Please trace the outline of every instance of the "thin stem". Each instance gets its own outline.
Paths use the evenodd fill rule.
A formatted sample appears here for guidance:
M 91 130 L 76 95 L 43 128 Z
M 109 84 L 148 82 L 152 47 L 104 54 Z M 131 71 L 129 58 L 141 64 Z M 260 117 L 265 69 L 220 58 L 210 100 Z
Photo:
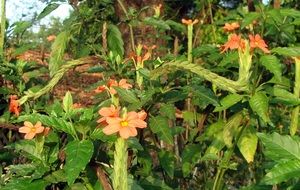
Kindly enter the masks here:
M 134 37 L 133 28 L 131 24 L 127 24 L 129 25 L 130 35 L 132 50 L 133 51 L 135 50 L 135 46 Z M 123 0 L 117 0 L 126 17 L 129 21 L 128 11 L 127 13 L 127 11 L 122 1 Z
M 294 94 L 298 99 L 300 95 L 300 59 L 298 58 L 294 58 L 295 60 L 295 79 Z M 295 135 L 296 132 L 298 127 L 298 123 L 299 113 L 300 106 L 299 105 L 295 107 L 294 108 L 292 111 L 291 122 L 290 129 L 290 133 L 291 135 Z
M 216 40 L 216 33 L 214 23 L 212 11 L 212 8 L 210 0 L 209 1 L 208 3 L 209 9 L 210 18 L 212 26 L 213 37 L 213 41 L 215 44 Z
M 226 171 L 229 164 L 230 160 L 235 148 L 236 147 L 239 140 L 244 130 L 247 125 L 243 125 L 243 126 L 239 133 L 238 134 L 234 144 L 231 148 L 227 151 L 226 152 L 223 159 L 218 168 L 217 174 L 214 182 L 213 189 L 214 190 L 220 190 L 222 186 L 223 177 Z
M 1 31 L 0 38 L 0 57 L 3 58 L 4 46 L 5 31 L 6 21 L 6 16 L 5 12 L 6 8 L 5 5 L 6 7 L 6 0 L 1 0 L 1 29 L 0 33 Z

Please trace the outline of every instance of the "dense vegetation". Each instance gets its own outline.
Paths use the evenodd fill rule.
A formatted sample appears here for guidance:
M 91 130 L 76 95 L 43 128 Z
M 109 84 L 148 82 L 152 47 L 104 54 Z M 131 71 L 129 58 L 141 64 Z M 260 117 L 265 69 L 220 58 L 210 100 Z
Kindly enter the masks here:
M 183 1 L 141 0 L 136 1 L 124 0 L 46 0 L 47 6 L 32 18 L 11 23 L 7 22 L 4 13 L 1 17 L 0 62 L 0 189 L 5 190 L 73 189 L 104 190 L 206 189 L 210 190 L 233 189 L 300 189 L 300 149 L 299 126 L 300 92 L 300 3 L 296 0 L 277 0 L 266 2 L 255 0 L 242 1 L 236 0 L 187 0 Z M 49 26 L 41 26 L 38 33 L 30 29 L 63 3 L 69 3 L 73 9 L 69 17 L 62 22 L 53 17 Z M 85 81 L 97 75 L 97 81 L 79 90 L 89 95 L 80 98 L 78 91 L 72 91 L 72 85 L 78 85 L 80 76 L 86 76 Z M 69 81 L 65 85 L 69 89 L 62 98 L 53 92 L 63 79 Z M 5 12 L 5 0 L 1 0 L 2 12 Z M 72 72 L 78 80 L 67 78 Z

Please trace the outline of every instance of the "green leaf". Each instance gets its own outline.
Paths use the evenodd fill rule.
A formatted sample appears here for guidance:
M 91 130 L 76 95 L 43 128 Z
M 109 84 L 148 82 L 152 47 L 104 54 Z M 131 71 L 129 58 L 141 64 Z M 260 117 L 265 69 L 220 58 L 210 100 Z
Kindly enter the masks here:
M 207 88 L 203 86 L 197 86 L 196 88 L 195 86 L 193 93 L 199 98 L 200 98 L 201 101 L 205 102 L 206 105 L 211 104 L 215 106 L 219 106 L 220 105 L 217 97 L 213 92 L 212 90 Z
M 15 23 L 14 34 L 18 34 L 22 33 L 26 30 L 31 27 L 33 23 L 29 21 L 20 21 Z
M 6 146 L 6 148 L 15 149 L 16 151 L 20 151 L 24 154 L 22 155 L 32 160 L 40 162 L 42 161 L 42 157 L 36 150 L 35 144 L 34 141 L 22 140 L 21 140 Z
M 110 24 L 108 25 L 107 40 L 109 50 L 116 53 L 120 56 L 123 57 L 124 53 L 124 43 L 122 37 L 122 35 L 120 31 L 117 26 L 113 25 L 114 24 Z
M 239 128 L 238 128 L 241 124 L 241 122 L 243 118 L 243 114 L 240 112 L 238 113 L 237 113 L 231 117 L 230 117 L 228 121 L 224 127 L 223 134 L 224 144 L 225 142 L 226 146 L 231 147 L 233 146 L 233 144 L 232 142 L 234 138 L 239 130 Z
M 123 88 L 117 87 L 113 87 L 117 92 L 119 96 L 120 99 L 125 101 L 126 102 L 133 104 L 140 104 L 140 102 L 136 96 L 133 92 Z
M 24 115 L 19 117 L 18 120 L 21 121 L 29 121 L 35 123 L 38 121 L 39 121 L 44 125 L 48 126 L 55 129 L 59 131 L 62 131 L 73 136 L 74 138 L 77 136 L 76 132 L 72 123 L 65 121 L 65 119 L 59 118 L 52 116 L 51 117 L 46 115 L 36 114 L 33 114 L 29 115 Z
M 144 149 L 143 146 L 139 143 L 138 139 L 134 137 L 127 139 L 128 148 L 135 149 L 141 151 L 145 150 Z
M 47 5 L 39 15 L 38 14 L 37 20 L 40 20 L 49 14 L 60 6 L 60 4 L 55 3 L 51 3 Z
M 73 103 L 73 99 L 71 94 L 70 91 L 67 91 L 67 92 L 64 97 L 63 100 L 63 108 L 67 115 L 69 114 L 72 109 Z
M 152 117 L 149 119 L 149 123 L 150 129 L 151 129 L 153 133 L 157 134 L 159 138 L 169 144 L 173 144 L 173 139 L 171 130 L 168 123 L 168 119 L 164 117 L 160 116 L 155 116 L 157 117 Z
M 202 148 L 200 144 L 189 144 L 184 147 L 181 157 L 182 157 L 182 168 L 183 176 L 186 177 L 189 175 L 194 167 L 199 161 L 201 157 L 201 152 Z
M 230 94 L 226 96 L 220 101 L 221 106 L 216 107 L 214 110 L 214 112 L 218 112 L 229 108 L 237 103 L 242 100 L 243 96 L 238 94 Z
M 169 25 L 165 21 L 156 19 L 152 17 L 147 17 L 144 19 L 144 23 L 148 25 L 150 25 L 156 27 L 160 29 L 166 30 L 170 30 L 171 29 Z
M 249 126 L 245 128 L 237 144 L 239 149 L 243 156 L 246 160 L 249 163 L 253 162 L 256 151 L 258 140 L 258 138 L 256 134 L 256 130 L 251 126 Z
M 171 188 L 163 181 L 157 178 L 155 178 L 151 176 L 148 177 L 140 181 L 140 186 L 145 190 L 172 190 L 172 188 Z
M 84 169 L 90 160 L 93 154 L 94 148 L 93 144 L 90 140 L 86 140 L 80 141 L 76 140 L 67 144 L 65 148 L 66 158 L 66 163 L 64 169 L 66 173 L 68 185 L 69 185 L 73 184 L 76 179 L 79 175 L 82 170 L 84 170 Z
M 261 14 L 256 12 L 251 12 L 247 14 L 245 15 L 247 16 L 245 16 L 241 25 L 241 27 L 242 29 L 249 25 L 250 23 L 251 25 L 253 21 L 257 19 L 261 16 Z
M 281 78 L 282 72 L 282 67 L 279 61 L 276 56 L 272 55 L 265 55 L 260 58 L 260 63 L 268 70 L 274 74 L 274 76 L 278 78 L 279 79 Z
M 250 106 L 254 113 L 255 113 L 260 117 L 261 117 L 264 122 L 269 123 L 270 123 L 270 119 L 268 114 L 268 110 L 269 102 L 268 104 L 269 99 L 268 98 L 265 94 L 266 93 L 261 92 L 257 92 L 250 98 L 249 102 Z
M 170 104 L 162 104 L 160 108 L 160 114 L 163 116 L 165 116 L 169 118 L 170 119 L 175 119 L 175 114 L 176 110 L 174 105 Z
M 273 48 L 271 51 L 274 53 L 276 53 L 280 55 L 295 57 L 299 57 L 300 55 L 300 47 L 276 47 L 278 48 Z
M 186 28 L 183 24 L 176 22 L 172 20 L 166 20 L 165 23 L 170 26 L 170 27 L 176 31 L 184 33 L 186 33 Z
M 48 183 L 45 181 L 41 179 L 32 181 L 32 179 L 27 179 L 17 178 L 19 179 L 15 179 L 6 184 L 4 187 L 1 187 L 1 190 L 45 190 Z
M 300 176 L 300 160 L 289 160 L 277 164 L 269 171 L 268 172 L 264 178 L 263 177 L 262 183 L 273 185 L 281 183 L 294 178 L 299 178 Z
M 224 133 L 220 132 L 215 135 L 215 136 L 212 143 L 210 145 L 205 152 L 204 156 L 200 159 L 203 160 L 217 160 L 218 158 L 219 152 L 226 146 L 224 140 L 223 134 Z
M 281 15 L 284 16 L 288 16 L 296 18 L 298 17 L 299 19 L 300 15 L 300 11 L 297 11 L 299 10 L 289 8 L 289 9 L 281 7 L 280 10 Z
M 94 140 L 100 140 L 104 142 L 113 142 L 117 140 L 117 136 L 115 135 L 105 135 L 103 132 L 103 128 L 97 128 L 91 133 L 90 138 Z
M 257 135 L 262 142 L 265 147 L 264 154 L 269 158 L 275 161 L 287 160 L 292 159 L 296 159 L 300 160 L 300 144 L 299 140 L 294 139 L 290 136 L 286 135 L 287 136 L 279 135 L 278 133 L 274 133 L 270 135 L 262 133 L 258 133 Z
M 166 172 L 169 176 L 169 177 L 173 179 L 174 175 L 175 165 L 175 160 L 176 162 L 175 156 L 172 152 L 163 150 L 159 151 L 158 155 L 160 164 L 162 167 Z
M 287 105 L 295 106 L 300 104 L 300 99 L 298 98 L 292 93 L 284 89 L 278 87 L 274 87 L 273 90 L 273 95 L 277 97 L 277 100 L 281 100 L 279 101 L 282 102 Z
M 66 174 L 63 169 L 62 169 L 55 171 L 48 175 L 44 177 L 45 180 L 50 183 L 55 184 L 61 182 L 67 182 L 66 178 Z

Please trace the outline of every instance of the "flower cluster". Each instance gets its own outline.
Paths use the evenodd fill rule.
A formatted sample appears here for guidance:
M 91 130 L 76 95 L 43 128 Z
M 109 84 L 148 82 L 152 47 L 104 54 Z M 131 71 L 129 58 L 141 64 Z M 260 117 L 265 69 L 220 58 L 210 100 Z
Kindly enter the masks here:
M 241 35 L 238 35 L 234 33 L 230 36 L 228 41 L 222 46 L 222 49 L 221 54 L 229 49 L 233 50 L 234 49 L 239 49 L 244 50 L 245 48 L 245 40 L 241 38 Z M 251 51 L 256 48 L 262 49 L 261 50 L 265 53 L 270 53 L 270 51 L 266 48 L 268 47 L 264 40 L 263 40 L 259 34 L 254 35 L 249 35 L 250 43 L 250 47 Z
M 137 135 L 137 131 L 136 128 L 146 128 L 147 124 L 144 120 L 146 119 L 147 115 L 148 114 L 144 111 L 136 112 L 132 111 L 127 113 L 122 114 L 122 116 L 120 116 L 120 107 L 116 107 L 112 105 L 110 107 L 106 107 L 99 109 L 99 115 L 103 116 L 97 122 L 103 124 L 101 125 L 106 125 L 103 129 L 103 133 L 107 135 L 110 135 L 119 132 L 119 135 L 124 139 L 128 139 L 129 137 L 133 137 Z
M 246 41 L 240 37 L 242 36 L 240 35 L 238 35 L 234 33 L 233 34 L 229 36 L 229 40 L 221 47 L 222 49 L 221 54 L 229 49 L 233 50 L 234 49 L 239 49 L 244 50 L 245 48 Z M 249 35 L 250 45 L 250 47 L 251 51 L 256 48 L 262 49 L 261 50 L 265 53 L 270 53 L 270 51 L 266 48 L 268 47 L 264 40 L 263 40 L 259 34 L 254 35 Z M 225 32 L 232 32 L 240 27 L 239 23 L 235 22 L 234 22 L 230 24 L 229 23 L 225 23 L 225 25 L 223 28 Z
M 108 85 L 102 85 L 96 88 L 95 91 L 97 93 L 101 93 L 106 90 L 107 90 L 113 95 L 117 94 L 117 91 L 112 87 L 118 87 L 126 89 L 128 89 L 132 88 L 132 85 L 128 83 L 126 79 L 121 79 L 118 83 L 116 80 L 110 79 L 107 84 Z
M 25 133 L 25 134 L 24 138 L 27 139 L 32 139 L 38 134 L 44 133 L 42 134 L 45 136 L 49 133 L 50 129 L 51 128 L 45 127 L 44 128 L 39 120 L 34 126 L 31 122 L 25 121 L 24 124 L 24 126 L 19 128 L 19 132 L 21 133 Z

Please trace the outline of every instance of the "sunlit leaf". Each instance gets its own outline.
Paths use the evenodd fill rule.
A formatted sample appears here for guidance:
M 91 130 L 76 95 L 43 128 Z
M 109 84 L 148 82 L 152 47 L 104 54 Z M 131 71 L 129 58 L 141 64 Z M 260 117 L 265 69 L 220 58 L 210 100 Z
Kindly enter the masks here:
M 282 72 L 282 67 L 279 61 L 276 56 L 272 55 L 265 55 L 260 58 L 260 63 L 268 70 L 274 74 L 274 76 L 278 78 L 279 79 L 281 78 Z
M 281 162 L 277 164 L 269 171 L 268 172 L 264 178 L 263 177 L 262 183 L 273 185 L 278 184 L 282 182 L 284 182 L 290 179 L 297 178 L 299 178 L 300 176 L 300 160 L 289 160 L 287 161 Z
M 276 161 L 295 159 L 296 159 L 300 160 L 300 144 L 299 140 L 294 139 L 290 136 L 286 135 L 280 135 L 277 133 L 270 134 L 258 133 L 257 135 L 262 142 L 265 147 L 264 154 L 269 158 Z
M 274 48 L 271 50 L 273 53 L 277 53 L 277 54 L 286 56 L 299 57 L 300 55 L 300 47 L 276 47 L 278 48 Z
M 258 138 L 256 134 L 256 130 L 251 126 L 247 126 L 242 133 L 237 145 L 238 145 L 239 149 L 243 156 L 246 160 L 249 163 L 253 162 L 256 151 L 258 140 Z
M 237 103 L 243 99 L 243 96 L 238 94 L 230 94 L 226 96 L 220 101 L 221 106 L 216 107 L 214 110 L 214 112 L 218 112 L 229 108 Z
M 269 115 L 268 113 L 269 105 L 268 101 L 269 101 L 268 97 L 262 92 L 257 92 L 250 98 L 249 102 L 250 106 L 253 111 L 254 112 L 260 117 L 261 117 L 264 122 L 269 123 L 270 121 Z
M 124 53 L 124 43 L 122 37 L 122 35 L 120 31 L 117 26 L 113 25 L 114 24 L 110 24 L 108 25 L 107 40 L 109 50 L 116 53 L 120 56 L 123 57 Z
M 38 14 L 37 20 L 39 20 L 43 18 L 49 14 L 60 6 L 60 4 L 55 3 L 51 3 L 47 5 L 39 15 Z

